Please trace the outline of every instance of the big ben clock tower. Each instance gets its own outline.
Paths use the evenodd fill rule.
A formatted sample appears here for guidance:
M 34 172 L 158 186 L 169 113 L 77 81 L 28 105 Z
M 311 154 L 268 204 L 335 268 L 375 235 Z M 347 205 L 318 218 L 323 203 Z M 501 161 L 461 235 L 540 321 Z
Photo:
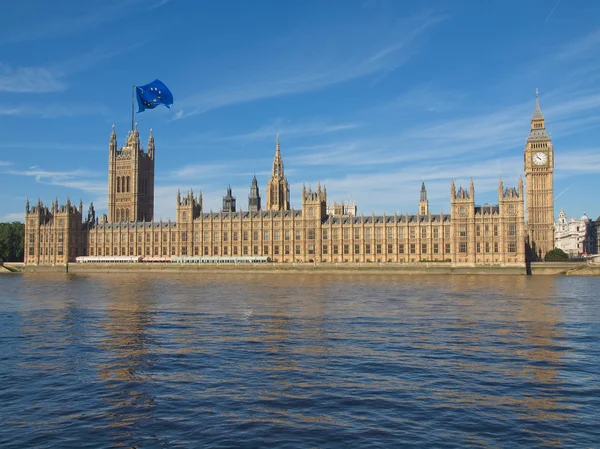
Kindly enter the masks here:
M 554 207 L 553 184 L 554 150 L 551 140 L 545 128 L 544 117 L 539 106 L 539 95 L 536 88 L 536 103 L 531 122 L 531 128 L 524 151 L 524 167 L 526 183 L 526 198 L 527 226 L 529 237 L 529 245 L 535 253 L 535 257 L 539 260 L 543 259 L 547 252 L 554 249 Z

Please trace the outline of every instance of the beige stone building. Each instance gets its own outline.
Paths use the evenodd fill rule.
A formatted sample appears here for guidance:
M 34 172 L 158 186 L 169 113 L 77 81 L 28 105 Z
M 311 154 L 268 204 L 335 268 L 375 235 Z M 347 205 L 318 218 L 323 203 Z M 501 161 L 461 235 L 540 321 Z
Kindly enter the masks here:
M 543 259 L 546 253 L 554 248 L 555 241 L 554 236 L 554 200 L 553 187 L 554 149 L 551 139 L 546 130 L 544 117 L 540 108 L 538 92 L 536 88 L 536 103 L 534 112 L 531 122 L 531 128 L 524 151 L 524 159 L 526 187 L 527 222 L 528 228 L 528 243 L 533 261 Z
M 124 146 L 118 151 L 115 130 L 110 135 L 109 154 L 109 204 L 108 217 L 97 218 L 92 204 L 84 217 L 82 204 L 73 207 L 69 200 L 62 206 L 55 200 L 48 209 L 40 200 L 35 206 L 26 205 L 25 260 L 26 264 L 61 264 L 75 261 L 77 256 L 107 257 L 128 256 L 155 258 L 218 256 L 224 257 L 265 256 L 278 263 L 303 262 L 329 263 L 372 262 L 414 263 L 425 261 L 450 261 L 457 265 L 525 265 L 526 240 L 542 253 L 553 248 L 553 207 L 552 185 L 553 149 L 545 129 L 538 99 L 525 149 L 525 167 L 529 228 L 525 224 L 525 199 L 522 179 L 516 187 L 505 188 L 501 179 L 498 184 L 498 204 L 476 205 L 474 181 L 466 188 L 450 184 L 450 214 L 434 214 L 429 209 L 426 187 L 422 185 L 416 214 L 353 215 L 328 211 L 326 187 L 318 184 L 315 188 L 302 186 L 302 209 L 291 209 L 289 183 L 285 175 L 279 140 L 277 139 L 271 177 L 267 185 L 265 210 L 261 210 L 257 182 L 253 178 L 248 210 L 209 212 L 203 209 L 201 193 L 195 196 L 192 190 L 176 197 L 176 221 L 153 221 L 154 171 L 154 138 L 150 135 L 147 152 L 141 147 L 137 128 L 129 132 Z

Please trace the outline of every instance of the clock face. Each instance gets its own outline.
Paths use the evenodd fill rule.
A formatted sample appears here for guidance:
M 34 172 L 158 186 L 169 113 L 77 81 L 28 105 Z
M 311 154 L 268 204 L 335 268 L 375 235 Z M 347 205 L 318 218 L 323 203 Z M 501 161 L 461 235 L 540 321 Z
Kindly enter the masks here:
M 536 165 L 544 165 L 547 161 L 547 156 L 545 153 L 541 152 L 538 152 L 533 155 L 532 160 Z

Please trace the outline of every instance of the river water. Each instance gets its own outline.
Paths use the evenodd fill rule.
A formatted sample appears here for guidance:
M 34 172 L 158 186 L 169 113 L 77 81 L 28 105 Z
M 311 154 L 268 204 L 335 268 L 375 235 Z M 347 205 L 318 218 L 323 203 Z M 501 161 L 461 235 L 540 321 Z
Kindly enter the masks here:
M 238 274 L 132 275 L 0 275 L 0 448 L 222 447 L 314 448 L 427 447 L 600 447 L 600 278 L 502 276 L 312 275 L 242 273 Z

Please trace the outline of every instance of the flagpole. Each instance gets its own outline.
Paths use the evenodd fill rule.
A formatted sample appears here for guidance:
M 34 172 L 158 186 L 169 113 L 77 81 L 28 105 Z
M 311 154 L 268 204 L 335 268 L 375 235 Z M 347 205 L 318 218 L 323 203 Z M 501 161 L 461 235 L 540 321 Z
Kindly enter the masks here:
M 134 131 L 134 106 L 135 88 L 137 86 L 133 85 L 132 90 L 132 102 L 131 121 L 131 130 Z

